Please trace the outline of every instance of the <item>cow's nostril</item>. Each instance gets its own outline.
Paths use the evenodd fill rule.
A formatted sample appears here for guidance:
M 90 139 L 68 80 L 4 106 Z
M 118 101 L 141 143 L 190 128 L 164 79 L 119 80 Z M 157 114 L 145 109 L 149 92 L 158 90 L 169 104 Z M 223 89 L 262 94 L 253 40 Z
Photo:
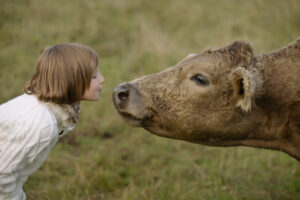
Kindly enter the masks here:
M 124 108 L 129 100 L 129 98 L 131 91 L 129 86 L 127 85 L 129 84 L 123 84 L 118 86 L 114 89 L 113 96 L 113 102 L 115 106 L 117 109 Z
M 120 101 L 124 101 L 128 98 L 129 94 L 129 91 L 127 90 L 125 91 L 123 91 L 118 93 L 118 97 Z

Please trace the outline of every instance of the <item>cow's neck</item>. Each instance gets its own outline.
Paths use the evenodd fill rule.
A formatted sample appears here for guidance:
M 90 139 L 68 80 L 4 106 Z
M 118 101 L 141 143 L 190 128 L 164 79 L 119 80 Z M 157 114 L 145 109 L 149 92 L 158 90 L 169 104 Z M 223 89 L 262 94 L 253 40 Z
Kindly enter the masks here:
M 288 97 L 292 95 L 283 93 L 288 92 L 290 87 L 286 81 L 280 79 L 281 65 L 280 63 L 285 62 L 279 57 L 283 54 L 289 53 L 288 48 L 286 48 L 272 53 L 263 55 L 257 58 L 256 62 L 258 63 L 256 67 L 260 70 L 264 77 L 263 89 L 264 93 L 255 99 L 255 106 L 252 110 L 250 120 L 247 116 L 244 120 L 248 122 L 247 126 L 251 132 L 246 140 L 242 141 L 243 145 L 260 148 L 266 148 L 279 150 L 283 151 L 300 160 L 300 135 L 299 130 L 291 130 L 289 127 L 289 115 L 290 113 L 288 107 L 291 101 Z
M 283 151 L 294 157 L 300 161 L 300 137 L 299 133 L 289 131 L 288 126 L 288 120 L 284 116 L 279 114 L 275 112 L 266 112 L 258 107 L 251 112 L 250 116 L 244 118 L 245 123 L 244 125 L 246 128 L 248 137 L 239 141 L 235 141 L 242 145 L 259 148 L 263 148 L 279 150 Z

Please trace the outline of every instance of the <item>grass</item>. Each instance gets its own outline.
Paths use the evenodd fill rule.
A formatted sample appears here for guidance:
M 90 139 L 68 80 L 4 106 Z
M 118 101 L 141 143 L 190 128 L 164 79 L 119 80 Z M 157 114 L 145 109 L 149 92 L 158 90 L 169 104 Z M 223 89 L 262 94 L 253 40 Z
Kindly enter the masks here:
M 226 148 L 208 147 L 154 136 L 141 129 L 132 128 L 125 124 L 114 110 L 111 100 L 111 94 L 114 87 L 120 83 L 147 74 L 157 72 L 174 64 L 191 52 L 199 52 L 208 47 L 216 48 L 239 39 L 249 40 L 259 54 L 282 47 L 300 36 L 300 5 L 298 0 L 257 0 L 249 1 L 229 0 L 225 1 L 209 0 L 188 0 L 182 1 L 162 0 L 113 0 L 86 1 L 52 0 L 2 0 L 0 10 L 0 104 L 16 96 L 21 94 L 24 83 L 29 80 L 35 69 L 36 60 L 40 52 L 45 46 L 66 42 L 74 42 L 86 44 L 95 49 L 100 54 L 100 70 L 106 79 L 101 99 L 98 103 L 83 102 L 80 122 L 75 131 L 68 134 L 55 147 L 39 171 L 32 175 L 23 187 L 29 199 L 75 199 L 92 200 L 96 199 L 141 200 L 200 200 L 204 199 L 223 200 L 255 199 L 268 200 L 300 199 L 300 167 L 297 161 L 281 152 L 243 147 Z

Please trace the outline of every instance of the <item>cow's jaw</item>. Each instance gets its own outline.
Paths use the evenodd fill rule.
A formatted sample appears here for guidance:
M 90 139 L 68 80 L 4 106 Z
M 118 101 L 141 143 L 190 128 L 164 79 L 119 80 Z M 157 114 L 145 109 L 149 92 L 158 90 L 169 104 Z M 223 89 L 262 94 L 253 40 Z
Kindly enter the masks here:
M 146 114 L 141 116 L 140 114 L 138 118 L 137 115 L 136 115 L 128 112 L 120 111 L 119 112 L 119 113 L 125 122 L 129 124 L 130 126 L 137 127 L 143 127 L 143 125 L 145 122 L 146 121 L 152 117 L 152 114 L 151 116 L 150 112 Z

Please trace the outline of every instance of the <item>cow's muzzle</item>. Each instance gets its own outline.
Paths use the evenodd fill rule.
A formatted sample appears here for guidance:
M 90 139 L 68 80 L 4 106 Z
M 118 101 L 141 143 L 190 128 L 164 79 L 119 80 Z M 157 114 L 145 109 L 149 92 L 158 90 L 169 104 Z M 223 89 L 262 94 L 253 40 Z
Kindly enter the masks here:
M 115 107 L 118 111 L 119 113 L 127 123 L 133 126 L 141 126 L 144 120 L 145 120 L 152 116 L 148 109 L 146 109 L 146 103 L 145 99 L 140 93 L 136 87 L 131 84 L 127 82 L 125 82 L 116 87 L 113 92 L 113 102 Z

